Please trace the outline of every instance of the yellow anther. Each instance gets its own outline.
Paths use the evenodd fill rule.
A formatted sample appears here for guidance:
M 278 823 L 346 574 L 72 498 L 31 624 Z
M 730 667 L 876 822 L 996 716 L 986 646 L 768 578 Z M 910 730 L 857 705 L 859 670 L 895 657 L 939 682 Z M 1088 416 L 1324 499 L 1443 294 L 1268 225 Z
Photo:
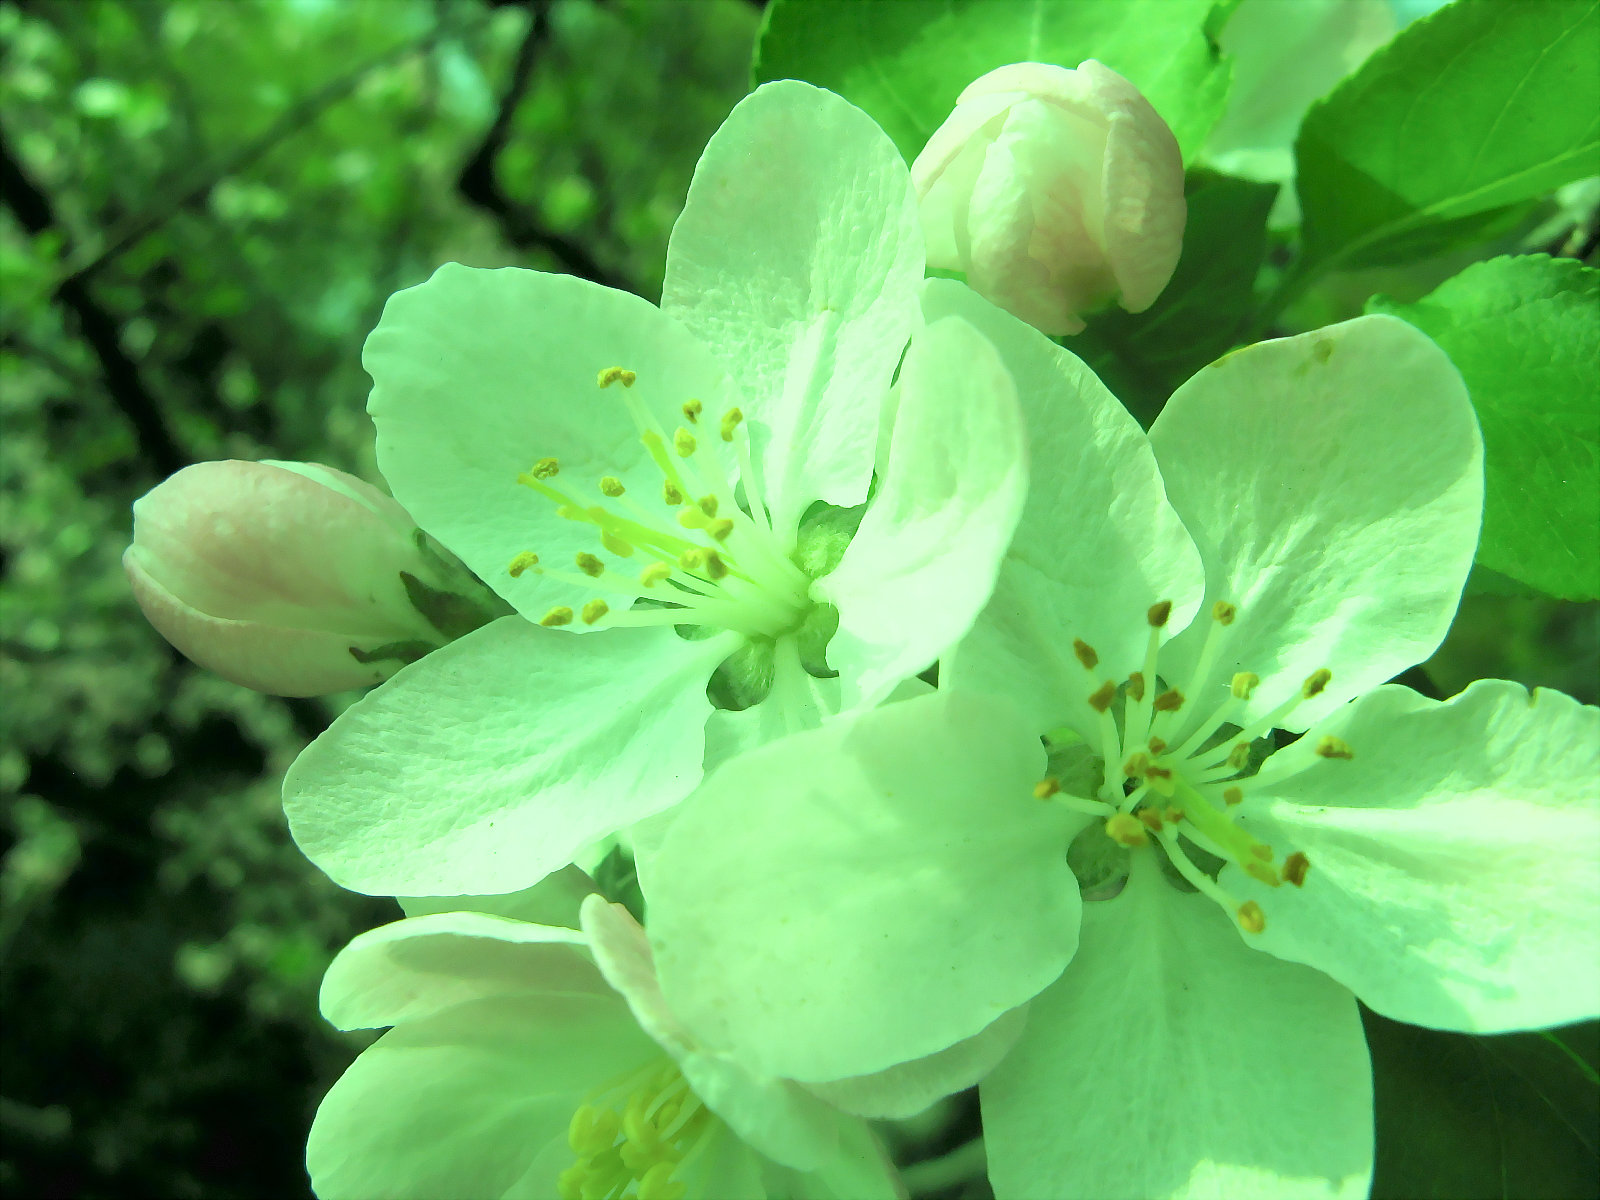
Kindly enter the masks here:
M 718 498 L 713 494 L 709 494 L 696 501 L 697 506 L 707 518 L 716 518 L 719 505 Z
M 1185 698 L 1179 690 L 1174 688 L 1166 691 L 1155 697 L 1152 704 L 1153 712 L 1162 712 L 1177 711 L 1183 704 Z
M 1326 668 L 1319 668 L 1306 678 L 1302 686 L 1301 693 L 1302 697 L 1307 699 L 1317 696 L 1326 688 L 1332 677 L 1331 671 Z
M 1282 880 L 1296 887 L 1302 887 L 1310 866 L 1308 857 L 1302 852 L 1297 851 L 1288 856 L 1284 862 L 1282 869 Z
M 1088 698 L 1088 702 L 1096 712 L 1105 713 L 1109 708 L 1118 688 L 1112 681 L 1106 681 L 1093 693 Z
M 635 372 L 621 367 L 614 366 L 602 369 L 598 372 L 597 379 L 598 386 L 603 389 L 616 382 L 620 382 L 625 388 L 632 387 L 637 377 Z
M 687 458 L 694 453 L 697 447 L 696 439 L 687 429 L 680 427 L 673 433 L 673 447 L 676 454 L 681 458 Z
M 592 578 L 597 578 L 604 574 L 606 569 L 604 563 L 596 556 L 587 552 L 578 552 L 575 556 L 575 563 L 582 572 Z
M 676 506 L 684 503 L 684 496 L 680 489 L 670 480 L 664 480 L 662 491 L 663 501 L 670 506 Z
M 1213 620 L 1224 626 L 1231 625 L 1237 614 L 1237 607 L 1230 602 L 1218 600 L 1212 607 L 1211 613 Z
M 613 476 L 605 476 L 600 480 L 599 487 L 603 494 L 613 498 L 622 496 L 626 489 L 619 479 Z
M 1147 746 L 1150 754 L 1158 756 L 1164 752 L 1168 747 L 1168 743 L 1164 740 L 1158 737 L 1152 737 L 1148 739 Z
M 704 572 L 712 581 L 719 581 L 729 575 L 729 567 L 715 551 L 706 551 L 703 556 L 704 564 Z
M 1147 622 L 1153 628 L 1160 628 L 1165 626 L 1169 620 L 1173 603 L 1169 600 L 1164 600 L 1150 606 L 1147 612 Z
M 1236 806 L 1243 802 L 1243 793 L 1241 788 L 1237 787 L 1227 787 L 1222 793 L 1225 804 L 1229 806 Z
M 699 399 L 692 399 L 681 405 L 681 410 L 685 418 L 692 424 L 697 423 L 704 406 Z
M 1183 821 L 1185 817 L 1184 810 L 1175 806 L 1168 806 L 1163 811 L 1164 818 L 1168 823 L 1177 824 Z
M 1142 778 L 1151 764 L 1151 760 L 1148 754 L 1141 752 L 1136 752 L 1127 759 L 1123 765 L 1123 778 Z
M 523 551 L 515 556 L 511 561 L 508 567 L 508 572 L 511 577 L 518 578 L 529 569 L 539 564 L 539 556 L 533 551 Z
M 1097 652 L 1085 642 L 1080 639 L 1075 639 L 1073 643 L 1073 650 L 1076 657 L 1084 669 L 1092 671 L 1098 664 L 1099 660 Z
M 589 601 L 584 605 L 580 615 L 584 624 L 592 626 L 609 612 L 609 605 L 603 600 L 597 598 Z
M 585 1104 L 576 1109 L 569 1125 L 568 1142 L 574 1154 L 586 1157 L 596 1156 L 611 1148 L 621 1127 L 621 1117 L 614 1111 Z
M 734 528 L 734 522 L 728 518 L 718 518 L 709 522 L 705 528 L 707 533 L 714 539 L 720 542 L 725 540 L 730 535 Z
M 557 1193 L 560 1200 L 584 1200 L 584 1186 L 588 1178 L 588 1166 L 586 1161 L 580 1160 L 561 1172 L 557 1180 Z
M 1145 692 L 1145 679 L 1142 672 L 1134 672 L 1129 677 L 1127 683 L 1128 695 L 1136 704 L 1144 699 Z
M 649 1168 L 640 1179 L 637 1194 L 638 1200 L 679 1200 L 686 1195 L 686 1186 L 683 1182 L 672 1180 L 671 1175 L 676 1166 L 676 1162 L 664 1160 Z
M 574 614 L 572 608 L 565 606 L 557 606 L 552 608 L 540 619 L 539 624 L 546 627 L 555 627 L 568 625 L 572 622 Z
M 1060 781 L 1054 777 L 1046 777 L 1035 784 L 1033 788 L 1034 797 L 1041 800 L 1046 800 L 1060 792 L 1061 788 Z
M 1108 837 L 1119 844 L 1131 848 L 1141 847 L 1148 844 L 1148 833 L 1143 823 L 1137 818 L 1129 814 L 1119 812 L 1108 818 L 1105 824 L 1105 831 Z
M 1260 679 L 1258 675 L 1252 672 L 1239 672 L 1234 675 L 1231 682 L 1231 694 L 1235 699 L 1248 701 L 1251 697 L 1254 690 L 1260 683 Z
M 689 506 L 682 509 L 677 515 L 677 521 L 680 526 L 686 529 L 701 529 L 706 526 L 707 520 L 703 512 L 696 506 Z
M 630 543 L 608 530 L 601 530 L 601 543 L 607 551 L 620 557 L 631 557 L 636 548 Z
M 558 475 L 560 468 L 559 461 L 553 457 L 545 457 L 538 460 L 531 469 L 528 474 L 537 480 L 544 480 Z
M 1274 856 L 1271 848 L 1265 844 L 1259 843 L 1252 843 L 1250 846 L 1250 853 L 1256 858 L 1265 862 L 1270 862 Z
M 1159 833 L 1164 827 L 1164 823 L 1160 814 L 1151 808 L 1140 808 L 1135 815 L 1150 831 Z
M 726 411 L 721 418 L 720 425 L 720 437 L 725 442 L 732 442 L 735 429 L 744 421 L 744 416 L 740 408 L 734 407 Z
M 1353 758 L 1353 752 L 1349 744 L 1337 737 L 1326 735 L 1319 739 L 1314 753 L 1323 758 L 1348 760 Z
M 698 571 L 704 566 L 707 551 L 698 547 L 692 547 L 680 554 L 678 564 L 683 570 Z
M 1144 771 L 1144 776 L 1151 789 L 1168 798 L 1174 794 L 1176 787 L 1172 771 L 1166 768 L 1154 765 L 1148 765 Z
M 1251 933 L 1261 933 L 1265 927 L 1265 916 L 1258 903 L 1252 900 L 1240 905 L 1237 911 L 1237 918 L 1242 928 Z
M 650 563 L 641 570 L 639 577 L 640 583 L 645 587 L 650 587 L 669 578 L 672 573 L 672 568 L 667 564 L 659 561 Z
M 1234 745 L 1228 756 L 1227 765 L 1235 771 L 1242 770 L 1248 765 L 1251 755 L 1251 747 L 1248 741 L 1240 741 Z

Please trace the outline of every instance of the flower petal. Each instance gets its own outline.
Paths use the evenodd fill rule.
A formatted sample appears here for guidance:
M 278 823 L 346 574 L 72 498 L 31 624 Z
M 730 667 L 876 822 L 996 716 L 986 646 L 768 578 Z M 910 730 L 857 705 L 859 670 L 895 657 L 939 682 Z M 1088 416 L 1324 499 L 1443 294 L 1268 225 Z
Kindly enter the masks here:
M 1189 695 L 1223 697 L 1234 672 L 1253 671 L 1262 681 L 1246 711 L 1252 717 L 1273 709 L 1320 667 L 1333 670 L 1332 685 L 1296 710 L 1287 725 L 1296 730 L 1428 656 L 1448 630 L 1475 550 L 1482 507 L 1482 443 L 1464 385 L 1447 356 L 1423 334 L 1391 316 L 1366 316 L 1319 331 L 1241 349 L 1201 370 L 1176 393 L 1149 433 L 1172 501 L 1202 551 L 1209 601 L 1229 601 L 1240 610 L 1211 672 L 1188 688 Z M 1195 625 L 1162 654 L 1163 673 L 1178 681 L 1190 676 L 1207 622 Z
M 1022 508 L 1027 488 L 1026 443 L 1015 387 L 994 349 L 972 326 L 955 316 L 928 325 L 913 341 L 900 374 L 900 400 L 884 477 L 837 569 L 817 582 L 813 593 L 839 608 L 839 628 L 828 648 L 829 664 L 840 672 L 846 707 L 876 704 L 901 680 L 926 668 L 965 633 L 990 596 L 998 567 Z
M 342 886 L 372 894 L 428 895 L 493 893 L 523 888 L 571 861 L 577 849 L 675 802 L 698 783 L 707 712 L 706 679 L 727 648 L 720 638 L 690 643 L 663 629 L 618 629 L 581 640 L 507 616 L 410 665 L 339 717 L 292 765 L 285 779 L 284 801 L 292 833 L 303 851 Z
M 1439 1028 L 1489 1033 L 1553 1025 L 1600 1016 L 1600 711 L 1546 689 L 1528 693 L 1518 684 L 1485 679 L 1443 704 L 1398 687 L 1383 687 L 1323 721 L 1298 742 L 1267 760 L 1244 812 L 1254 833 L 1283 853 L 1302 851 L 1311 863 L 1303 888 L 1262 889 L 1230 868 L 1228 884 L 1257 898 L 1268 920 L 1255 944 L 1281 957 L 1317 967 L 1352 989 L 1370 1007 L 1397 1020 Z M 1314 749 L 1324 735 L 1344 740 L 1353 758 L 1319 758 Z
M 915 321 L 923 267 L 922 237 L 908 170 L 892 143 L 871 118 L 834 94 L 794 81 L 765 84 L 738 104 L 703 152 L 669 246 L 662 308 L 693 331 L 744 389 L 752 422 L 764 427 L 763 484 L 777 530 L 792 534 L 806 505 L 818 499 L 847 508 L 864 500 L 870 480 L 880 405 Z
M 1031 997 L 1060 971 L 1075 948 L 1078 893 L 1064 856 L 1078 819 L 1031 796 L 1045 763 L 1037 738 L 1005 703 L 941 692 L 828 723 L 745 755 L 715 772 L 673 823 L 652 867 L 651 933 L 664 995 L 682 1021 L 704 1045 L 732 1054 L 756 1073 L 816 1082 L 864 1074 L 944 1049 Z
M 396 899 L 406 916 L 412 917 L 449 912 L 481 913 L 533 924 L 553 926 L 574 930 L 579 929 L 579 909 L 585 897 L 597 891 L 595 880 L 577 866 L 569 865 L 551 874 L 533 886 L 516 892 L 499 894 L 417 897 L 397 896 Z
M 424 1018 L 466 1002 L 510 996 L 611 995 L 611 990 L 584 949 L 584 937 L 576 932 L 474 913 L 454 912 L 405 919 L 371 930 L 357 937 L 337 955 L 323 979 L 320 1000 L 322 1014 L 341 1030 L 387 1026 Z
M 482 270 L 446 263 L 427 282 L 392 295 L 364 350 L 363 363 L 376 382 L 368 406 L 376 426 L 378 460 L 384 476 L 413 517 L 524 615 L 536 620 L 555 604 L 575 607 L 599 591 L 529 574 L 512 580 L 507 564 L 530 549 L 546 562 L 568 567 L 577 553 L 599 549 L 595 527 L 558 517 L 556 503 L 516 482 L 543 457 L 558 458 L 561 475 L 551 480 L 585 503 L 600 504 L 599 480 L 609 474 L 654 502 L 662 484 L 622 398 L 624 391 L 641 400 L 671 435 L 673 414 L 694 397 L 717 414 L 739 401 L 720 364 L 683 327 L 641 298 L 571 277 L 517 269 Z M 598 388 L 597 374 L 615 365 L 637 372 L 634 387 Z
M 1026 1020 L 1026 1005 L 1003 1014 L 981 1032 L 934 1054 L 906 1062 L 869 1075 L 805 1085 L 808 1090 L 839 1109 L 865 1117 L 901 1119 L 915 1116 L 943 1097 L 972 1086 L 989 1073 L 1021 1036 Z
M 980 1087 L 990 1176 L 998 1200 L 1026 1200 L 1047 1196 L 1091 1196 L 1101 1200 L 1227 1197 L 1231 1200 L 1355 1200 L 1368 1194 L 1373 1148 L 1371 1072 L 1356 1004 L 1347 990 L 1312 971 L 1282 963 L 1241 945 L 1227 917 L 1207 899 L 1178 893 L 1161 878 L 1150 851 L 1136 854 L 1128 885 L 1116 899 L 1084 905 L 1083 947 L 1063 977 L 1031 1004 L 1028 1028 L 1014 1050 Z
M 587 1091 L 645 1064 L 660 1051 L 634 1024 L 620 998 L 503 998 L 474 1001 L 390 1031 L 362 1053 L 322 1101 L 308 1139 L 307 1165 L 315 1193 L 324 1200 L 370 1200 L 374 1195 L 407 1200 L 554 1196 L 557 1176 L 574 1161 L 566 1136 L 571 1117 Z
M 1094 734 L 1098 727 L 1085 699 L 1106 679 L 1123 680 L 1142 663 L 1148 636 L 1145 612 L 1157 600 L 1173 601 L 1171 628 L 1182 628 L 1198 607 L 1202 582 L 1200 559 L 1178 516 L 1166 500 L 1155 459 L 1138 424 L 1079 359 L 959 285 L 934 281 L 927 290 L 930 321 L 947 312 L 957 313 L 990 339 L 1013 377 L 1027 422 L 1032 476 L 1028 497 L 990 603 L 947 665 L 947 682 L 1008 697 L 1026 709 L 1039 731 L 1067 721 Z M 1072 654 L 1075 637 L 1096 649 L 1100 661 L 1096 672 L 1088 675 Z

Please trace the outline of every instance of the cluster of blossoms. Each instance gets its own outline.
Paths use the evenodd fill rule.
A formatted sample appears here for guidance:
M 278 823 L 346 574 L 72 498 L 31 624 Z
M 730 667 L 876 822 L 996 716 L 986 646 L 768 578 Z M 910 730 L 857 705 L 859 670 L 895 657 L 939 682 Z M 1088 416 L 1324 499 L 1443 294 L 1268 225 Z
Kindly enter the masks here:
M 1463 382 L 1439 348 L 1400 320 L 1376 316 L 1233 352 L 1180 387 L 1147 435 L 1081 362 L 1049 339 L 1110 298 L 1146 308 L 1172 272 L 1182 228 L 1182 171 L 1170 134 L 1126 81 L 1092 62 L 1076 73 L 1023 64 L 978 81 L 911 171 L 872 120 L 834 95 L 793 81 L 764 86 L 739 105 L 705 150 L 671 241 L 661 306 L 559 274 L 450 266 L 391 300 L 366 349 L 380 466 L 399 503 L 344 489 L 373 524 L 368 626 L 328 619 L 297 642 L 391 677 L 345 712 L 295 763 L 284 786 L 289 825 L 308 857 L 347 888 L 401 898 L 407 918 L 359 937 L 328 971 L 322 1008 L 340 1028 L 390 1027 L 323 1100 L 307 1152 L 323 1200 L 381 1197 L 893 1197 L 906 1194 L 872 1127 L 979 1082 L 990 1174 L 997 1196 L 1363 1196 L 1372 1172 L 1371 1078 L 1356 1005 L 1436 1028 L 1491 1032 L 1557 1024 L 1600 1014 L 1600 713 L 1560 695 L 1487 680 L 1442 703 L 1385 681 L 1428 656 L 1449 628 L 1476 546 L 1482 503 L 1482 445 Z M 296 625 L 288 599 L 184 600 L 158 492 L 146 499 L 128 566 L 157 624 L 202 663 Z M 156 616 L 182 610 L 198 651 Z M 924 279 L 928 265 L 961 268 L 968 280 Z

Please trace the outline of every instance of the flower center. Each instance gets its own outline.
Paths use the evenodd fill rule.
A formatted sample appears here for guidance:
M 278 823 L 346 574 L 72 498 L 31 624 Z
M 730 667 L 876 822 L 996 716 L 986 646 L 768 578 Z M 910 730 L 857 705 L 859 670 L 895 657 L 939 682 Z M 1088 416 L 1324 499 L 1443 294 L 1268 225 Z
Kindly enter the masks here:
M 560 460 L 546 456 L 517 481 L 552 502 L 561 518 L 594 527 L 596 546 L 575 555 L 575 571 L 551 568 L 532 550 L 521 552 L 507 565 L 510 576 L 544 575 L 604 593 L 586 602 L 576 615 L 567 605 L 552 607 L 539 621 L 545 626 L 563 626 L 578 620 L 589 626 L 687 625 L 734 631 L 750 637 L 777 637 L 799 628 L 811 610 L 811 577 L 794 564 L 779 534 L 770 523 L 741 410 L 732 407 L 715 422 L 714 436 L 730 447 L 744 499 L 741 503 L 721 456 L 702 442 L 708 433 L 700 400 L 689 399 L 679 407 L 683 422 L 669 437 L 633 389 L 637 373 L 611 366 L 596 375 L 601 391 L 620 383 L 623 401 L 660 480 L 659 497 L 645 504 L 613 474 L 597 480 L 598 501 L 564 485 Z M 610 600 L 625 596 L 629 607 L 613 610 Z
M 1207 712 L 1196 713 L 1189 697 L 1177 686 L 1162 686 L 1158 666 L 1160 642 L 1173 605 L 1165 600 L 1147 610 L 1149 637 L 1143 669 L 1121 682 L 1100 678 L 1098 653 L 1081 639 L 1074 642 L 1074 654 L 1088 677 L 1086 700 L 1097 716 L 1103 775 L 1094 797 L 1071 796 L 1053 776 L 1035 786 L 1035 795 L 1104 818 L 1104 834 L 1119 845 L 1135 850 L 1157 840 L 1175 869 L 1195 888 L 1227 909 L 1249 933 L 1263 931 L 1267 917 L 1255 900 L 1241 902 L 1194 862 L 1185 846 L 1185 841 L 1220 860 L 1232 862 L 1268 887 L 1303 886 L 1310 864 L 1306 854 L 1294 851 L 1275 866 L 1275 850 L 1250 834 L 1239 819 L 1247 819 L 1253 776 L 1264 753 L 1257 745 L 1303 702 L 1323 692 L 1333 675 L 1325 668 L 1314 671 L 1288 700 L 1246 724 L 1242 711 L 1261 681 L 1253 672 L 1235 673 L 1227 694 Z M 1212 606 L 1208 633 L 1191 677 L 1205 680 L 1238 613 L 1237 606 L 1221 600 Z M 1354 755 L 1340 738 L 1322 737 L 1314 749 L 1323 759 L 1346 760 Z
M 671 1059 L 660 1059 L 591 1094 L 575 1112 L 569 1126 L 568 1141 L 576 1159 L 557 1179 L 560 1200 L 681 1200 L 688 1189 L 680 1176 L 683 1167 L 702 1151 L 721 1123 L 700 1102 Z

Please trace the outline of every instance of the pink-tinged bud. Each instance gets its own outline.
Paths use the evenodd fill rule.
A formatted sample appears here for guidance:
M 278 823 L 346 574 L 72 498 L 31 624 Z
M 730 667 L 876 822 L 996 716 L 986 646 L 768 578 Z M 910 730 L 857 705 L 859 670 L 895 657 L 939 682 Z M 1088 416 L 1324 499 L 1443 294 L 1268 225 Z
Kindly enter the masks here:
M 1174 135 L 1140 92 L 1123 77 L 1091 58 L 1074 70 L 1037 63 L 1017 63 L 993 70 L 967 87 L 911 168 L 918 193 L 930 267 L 963 272 L 973 290 L 1049 335 L 1077 333 L 1085 327 L 1080 315 L 1116 301 L 1129 312 L 1144 312 L 1163 290 L 1178 262 L 1186 216 L 1181 155 Z
M 182 469 L 134 504 L 134 540 L 122 559 L 136 599 L 152 625 L 188 658 L 230 680 L 259 691 L 288 696 L 309 696 L 375 684 L 446 639 L 416 608 L 405 580 L 437 579 L 439 563 L 418 544 L 414 522 L 398 503 L 358 478 L 318 464 L 235 461 L 204 462 Z

